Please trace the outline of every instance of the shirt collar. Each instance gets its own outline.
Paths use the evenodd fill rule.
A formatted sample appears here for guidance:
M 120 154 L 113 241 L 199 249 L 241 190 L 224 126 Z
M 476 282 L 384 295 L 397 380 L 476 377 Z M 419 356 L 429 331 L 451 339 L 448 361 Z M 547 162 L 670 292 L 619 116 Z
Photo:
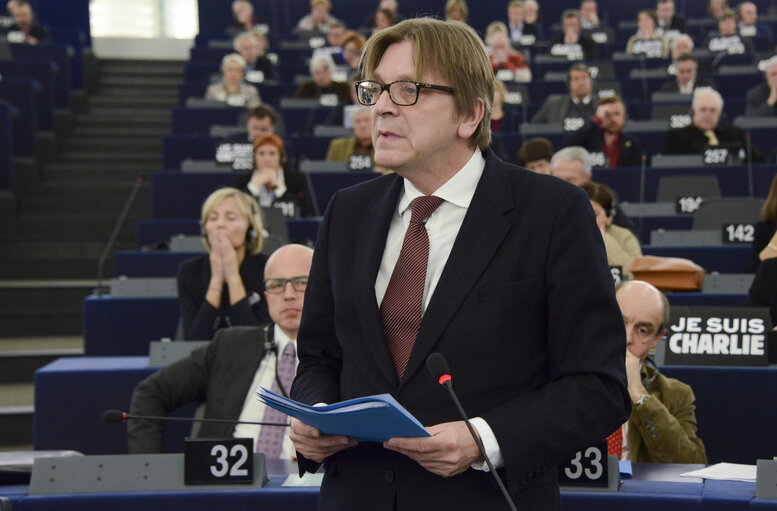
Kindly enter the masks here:
M 575 97 L 572 97 L 572 99 L 573 103 L 578 104 L 582 103 L 586 105 L 590 103 L 592 99 L 592 95 L 587 95 L 589 96 L 586 96 L 581 100 Z
M 485 160 L 480 150 L 475 150 L 472 156 L 462 168 L 432 194 L 461 208 L 468 208 L 485 166 Z M 401 216 L 408 210 L 413 199 L 424 195 L 408 180 L 404 178 L 404 190 L 398 204 L 398 214 Z
M 274 340 L 277 346 L 278 350 L 278 356 L 280 357 L 283 353 L 286 347 L 290 342 L 294 344 L 296 353 L 296 339 L 290 339 L 286 334 L 280 327 L 279 325 L 275 324 L 274 327 Z

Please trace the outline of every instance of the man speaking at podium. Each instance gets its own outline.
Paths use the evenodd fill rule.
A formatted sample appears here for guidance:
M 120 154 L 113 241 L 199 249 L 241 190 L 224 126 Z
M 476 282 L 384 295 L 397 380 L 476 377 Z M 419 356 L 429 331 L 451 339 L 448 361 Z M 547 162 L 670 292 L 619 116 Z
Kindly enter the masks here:
M 292 420 L 291 435 L 303 469 L 314 470 L 324 461 L 326 471 L 320 493 L 319 510 L 507 509 L 470 433 L 443 388 L 431 378 L 424 365 L 430 353 L 439 352 L 448 360 L 459 396 L 513 500 L 523 511 L 561 508 L 555 465 L 572 457 L 574 452 L 602 440 L 628 417 L 630 409 L 624 367 L 624 332 L 602 243 L 587 196 L 573 185 L 506 164 L 487 151 L 494 78 L 483 45 L 473 30 L 461 23 L 413 18 L 375 34 L 366 44 L 362 62 L 364 81 L 357 83 L 360 102 L 372 106 L 375 162 L 397 172 L 339 192 L 332 198 L 319 231 L 299 335 L 300 362 L 291 397 L 308 404 L 331 403 L 367 395 L 390 393 L 433 435 L 425 438 L 393 438 L 384 443 L 359 443 L 343 436 L 327 435 L 297 420 Z

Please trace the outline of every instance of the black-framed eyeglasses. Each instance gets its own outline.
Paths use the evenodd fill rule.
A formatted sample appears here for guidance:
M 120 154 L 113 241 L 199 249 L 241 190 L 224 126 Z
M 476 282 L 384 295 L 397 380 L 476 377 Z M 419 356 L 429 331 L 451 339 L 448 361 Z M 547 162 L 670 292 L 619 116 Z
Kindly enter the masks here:
M 287 283 L 291 283 L 293 290 L 299 292 L 305 292 L 308 280 L 308 276 L 300 276 L 289 279 L 276 278 L 264 280 L 265 290 L 269 293 L 282 293 L 285 289 Z
M 375 105 L 383 91 L 388 91 L 391 101 L 399 106 L 413 106 L 418 100 L 420 90 L 425 88 L 428 89 L 438 90 L 450 93 L 454 93 L 454 88 L 446 86 L 436 85 L 406 80 L 399 80 L 386 84 L 382 84 L 376 81 L 362 81 L 355 84 L 358 99 L 361 104 L 367 106 Z

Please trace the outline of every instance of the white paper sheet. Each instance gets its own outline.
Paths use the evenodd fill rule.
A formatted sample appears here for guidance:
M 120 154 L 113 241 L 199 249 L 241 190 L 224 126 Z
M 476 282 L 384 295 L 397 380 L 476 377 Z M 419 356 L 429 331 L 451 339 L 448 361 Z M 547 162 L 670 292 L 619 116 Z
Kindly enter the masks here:
M 694 477 L 709 479 L 754 482 L 756 481 L 756 465 L 751 465 L 728 463 L 719 463 L 709 467 L 688 472 L 681 474 L 681 476 Z

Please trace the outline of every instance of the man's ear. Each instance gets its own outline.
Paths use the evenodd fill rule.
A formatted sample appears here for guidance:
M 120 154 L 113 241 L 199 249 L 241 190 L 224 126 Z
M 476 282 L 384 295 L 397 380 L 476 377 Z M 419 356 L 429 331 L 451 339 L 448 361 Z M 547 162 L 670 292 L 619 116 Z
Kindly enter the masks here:
M 478 98 L 475 104 L 471 110 L 463 114 L 459 119 L 459 125 L 457 133 L 462 139 L 468 139 L 472 137 L 483 118 L 485 110 L 484 102 L 482 98 Z

